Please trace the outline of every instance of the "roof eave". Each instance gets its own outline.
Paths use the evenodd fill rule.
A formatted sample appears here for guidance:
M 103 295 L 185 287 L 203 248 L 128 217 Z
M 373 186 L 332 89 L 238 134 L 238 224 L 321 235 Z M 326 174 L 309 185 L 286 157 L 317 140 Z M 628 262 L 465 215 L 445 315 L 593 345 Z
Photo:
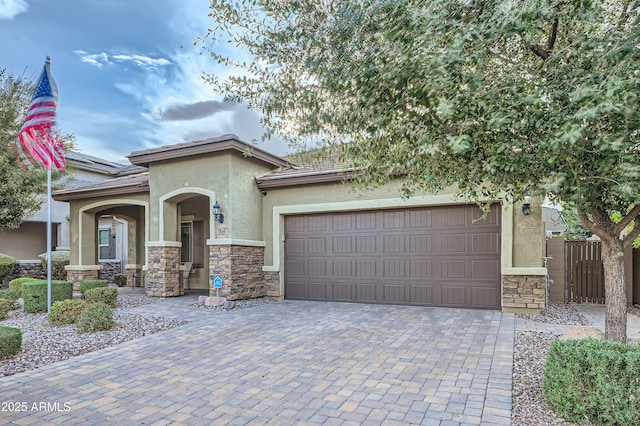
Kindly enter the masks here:
M 138 193 L 149 193 L 149 187 L 148 182 L 144 184 L 126 185 L 115 187 L 100 189 L 78 190 L 70 190 L 72 191 L 64 190 L 56 191 L 52 194 L 52 198 L 56 201 L 60 201 L 67 202 L 72 200 L 118 195 L 128 195 Z
M 353 176 L 353 172 L 345 171 L 319 174 L 311 174 L 299 176 L 293 176 L 277 178 L 256 178 L 256 184 L 258 188 L 262 190 L 303 185 L 323 183 L 340 183 L 352 180 Z

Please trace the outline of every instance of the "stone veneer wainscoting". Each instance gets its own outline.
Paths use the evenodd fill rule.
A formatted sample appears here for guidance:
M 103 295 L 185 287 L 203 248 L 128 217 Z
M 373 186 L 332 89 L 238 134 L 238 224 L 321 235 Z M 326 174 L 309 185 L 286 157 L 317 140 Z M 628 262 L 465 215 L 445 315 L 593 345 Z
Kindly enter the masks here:
M 218 294 L 213 283 L 213 279 L 218 276 L 224 281 L 219 295 L 230 300 L 240 300 L 267 296 L 267 287 L 265 283 L 265 277 L 262 268 L 264 264 L 264 247 L 235 245 L 210 245 L 209 249 L 210 297 Z
M 180 265 L 180 248 L 171 246 L 149 246 L 148 251 L 149 261 L 147 270 L 145 276 L 145 290 L 147 295 L 153 297 L 171 297 L 184 295 L 184 290 L 179 269 Z
M 537 312 L 546 308 L 546 281 L 545 276 L 527 276 L 505 275 L 502 278 L 502 305 L 503 309 L 516 310 L 529 310 Z

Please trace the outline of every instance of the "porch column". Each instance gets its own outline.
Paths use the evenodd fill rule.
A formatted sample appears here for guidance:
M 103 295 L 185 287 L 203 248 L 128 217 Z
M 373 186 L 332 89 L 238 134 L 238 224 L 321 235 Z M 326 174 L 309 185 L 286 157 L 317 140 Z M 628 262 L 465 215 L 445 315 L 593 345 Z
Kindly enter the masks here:
M 263 297 L 267 295 L 267 287 L 265 283 L 265 278 L 262 268 L 264 264 L 264 248 L 266 244 L 262 241 L 225 239 L 211 239 L 206 241 L 209 248 L 209 275 L 210 296 L 216 296 L 218 292 L 213 283 L 215 277 L 220 277 L 223 282 L 219 294 L 229 300 L 238 300 Z
M 127 286 L 136 287 L 142 287 L 142 265 L 136 264 L 126 264 L 125 266 L 127 278 Z
M 184 290 L 182 282 L 180 278 L 180 251 L 182 243 L 178 241 L 158 241 L 147 243 L 148 253 L 147 271 L 145 275 L 145 291 L 148 296 L 157 297 L 172 297 L 184 295 Z

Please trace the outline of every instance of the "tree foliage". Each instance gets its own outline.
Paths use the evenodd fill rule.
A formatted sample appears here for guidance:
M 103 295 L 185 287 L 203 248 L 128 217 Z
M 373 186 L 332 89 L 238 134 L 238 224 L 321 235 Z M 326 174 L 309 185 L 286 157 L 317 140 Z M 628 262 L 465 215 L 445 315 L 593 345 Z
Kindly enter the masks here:
M 45 199 L 41 194 L 46 194 L 47 177 L 44 167 L 25 172 L 18 163 L 13 148 L 13 144 L 24 121 L 35 87 L 34 83 L 25 77 L 12 75 L 5 69 L 0 68 L 0 231 L 18 228 L 23 221 L 38 211 Z M 73 139 L 71 135 L 61 135 L 67 146 L 71 146 Z M 52 176 L 59 176 L 58 172 Z
M 525 195 L 549 196 L 552 201 L 575 203 L 582 223 L 604 241 L 606 259 L 612 259 L 640 233 L 639 225 L 624 239 L 621 232 L 639 219 L 640 169 L 638 146 L 640 139 L 640 3 L 636 0 L 603 1 L 589 0 L 388 0 L 212 0 L 210 12 L 215 24 L 201 40 L 218 62 L 237 68 L 230 78 L 207 77 L 216 91 L 233 100 L 244 100 L 261 113 L 268 136 L 275 132 L 293 142 L 322 141 L 359 171 L 358 183 L 373 187 L 404 175 L 403 193 L 408 196 L 418 191 L 435 192 L 455 184 L 461 195 L 474 199 L 506 197 L 515 201 Z M 604 264 L 608 272 L 607 297 L 622 310 L 618 294 L 625 283 L 616 266 Z M 236 60 L 226 54 L 221 41 L 244 49 L 244 59 Z M 610 218 L 613 211 L 625 213 L 617 224 Z

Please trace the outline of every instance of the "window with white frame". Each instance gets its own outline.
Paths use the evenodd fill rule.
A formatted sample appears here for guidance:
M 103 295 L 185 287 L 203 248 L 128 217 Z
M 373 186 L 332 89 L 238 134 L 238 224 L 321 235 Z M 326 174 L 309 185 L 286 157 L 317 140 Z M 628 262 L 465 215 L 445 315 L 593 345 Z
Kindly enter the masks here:
M 98 232 L 98 249 L 99 259 L 115 259 L 115 249 L 114 238 L 112 237 L 111 228 L 101 228 Z

